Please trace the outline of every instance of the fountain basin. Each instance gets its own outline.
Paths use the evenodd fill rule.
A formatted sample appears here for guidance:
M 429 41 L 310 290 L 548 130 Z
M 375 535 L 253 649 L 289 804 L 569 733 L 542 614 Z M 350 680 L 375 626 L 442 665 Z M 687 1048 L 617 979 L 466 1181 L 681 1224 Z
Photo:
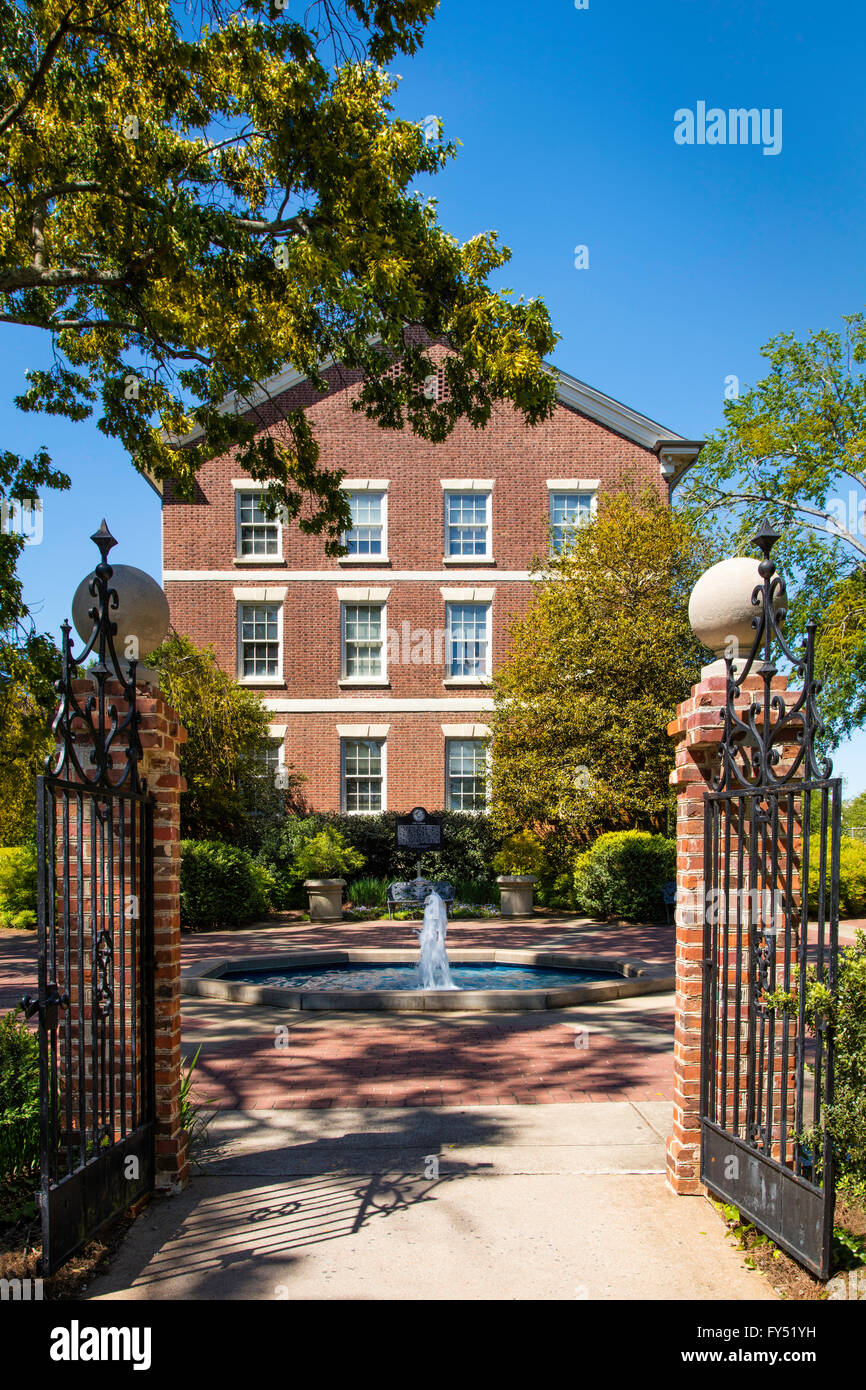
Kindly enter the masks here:
M 530 986 L 523 980 L 515 987 L 459 988 L 455 990 L 422 990 L 403 983 L 401 988 L 317 988 L 311 972 L 351 971 L 366 968 L 416 967 L 419 953 L 410 949 L 362 949 L 285 951 L 278 954 L 205 961 L 185 969 L 180 980 L 183 994 L 292 1010 L 327 1011 L 443 1011 L 503 1012 L 552 1009 L 634 995 L 669 992 L 675 984 L 672 968 L 636 960 L 563 952 L 455 947 L 448 952 L 451 968 L 464 966 L 485 967 L 499 974 L 499 967 L 519 967 L 544 973 L 538 979 L 549 980 L 549 971 L 559 972 L 562 983 Z M 294 986 L 264 982 L 263 976 L 296 975 L 301 971 L 308 979 Z

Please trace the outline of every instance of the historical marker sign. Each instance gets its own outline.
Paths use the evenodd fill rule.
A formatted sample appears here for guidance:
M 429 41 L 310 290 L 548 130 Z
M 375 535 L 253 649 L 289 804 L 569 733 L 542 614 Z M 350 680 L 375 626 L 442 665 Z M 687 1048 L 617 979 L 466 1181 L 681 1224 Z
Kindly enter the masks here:
M 438 818 L 429 816 L 424 807 L 415 807 L 408 816 L 401 816 L 397 818 L 396 837 L 397 847 L 418 850 L 437 849 L 441 847 L 442 833 L 441 823 Z

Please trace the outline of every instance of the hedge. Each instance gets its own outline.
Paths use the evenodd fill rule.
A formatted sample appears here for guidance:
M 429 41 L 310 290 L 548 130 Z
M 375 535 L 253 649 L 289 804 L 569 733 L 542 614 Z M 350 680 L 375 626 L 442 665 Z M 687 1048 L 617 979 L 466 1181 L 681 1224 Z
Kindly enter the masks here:
M 270 909 L 273 884 L 270 874 L 243 849 L 217 841 L 197 841 L 185 840 L 181 842 L 180 903 L 181 926 L 185 929 L 232 927 L 266 916 Z
M 26 846 L 0 848 L 0 926 L 16 928 L 35 928 L 37 923 L 37 863 L 35 846 Z
M 281 826 L 268 829 L 263 836 L 257 857 L 276 880 L 272 903 L 276 909 L 305 905 L 306 900 L 294 862 L 302 844 L 329 825 L 339 831 L 347 845 L 364 855 L 364 877 L 384 879 L 390 881 L 415 877 L 417 858 L 415 851 L 396 848 L 397 813 L 384 812 L 374 815 L 349 815 L 334 813 L 316 813 L 306 817 L 290 816 Z M 472 881 L 491 894 L 495 875 L 493 860 L 502 843 L 502 838 L 493 828 L 487 816 L 468 813 L 441 811 L 443 849 L 425 852 L 421 857 L 423 875 L 432 880 L 443 879 L 453 883 Z
M 663 884 L 676 878 L 676 840 L 642 831 L 622 831 L 601 835 L 589 849 L 576 858 L 574 872 L 574 888 L 577 905 L 583 911 L 595 917 L 613 917 L 629 921 L 648 922 L 663 918 Z
M 39 1050 L 38 1035 L 29 1029 L 16 1009 L 0 1017 L 0 1180 L 4 1181 L 28 1174 L 38 1165 L 40 1158 L 39 1084 Z
M 839 912 L 841 917 L 866 917 L 866 844 L 851 837 L 843 835 L 840 842 Z M 820 877 L 820 832 L 810 838 L 809 910 L 813 914 L 817 912 Z M 829 839 L 828 835 L 826 886 L 829 893 Z

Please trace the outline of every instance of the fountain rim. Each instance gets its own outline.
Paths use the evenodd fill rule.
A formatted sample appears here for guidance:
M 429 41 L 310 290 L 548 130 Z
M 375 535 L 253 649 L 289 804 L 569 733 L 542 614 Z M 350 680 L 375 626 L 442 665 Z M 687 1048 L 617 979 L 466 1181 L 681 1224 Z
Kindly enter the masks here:
M 451 964 L 481 963 L 490 965 L 509 964 L 547 968 L 603 971 L 621 975 L 621 980 L 606 980 L 545 989 L 473 990 L 302 990 L 270 985 L 255 985 L 221 978 L 226 972 L 259 971 L 346 964 L 394 965 L 418 962 L 417 948 L 384 948 L 298 949 L 244 957 L 207 959 L 183 969 L 180 988 L 183 995 L 218 999 L 291 1011 L 416 1012 L 502 1012 L 548 1010 L 645 994 L 668 993 L 675 989 L 675 976 L 670 965 L 654 965 L 635 958 L 612 957 L 551 950 L 449 947 L 448 957 Z

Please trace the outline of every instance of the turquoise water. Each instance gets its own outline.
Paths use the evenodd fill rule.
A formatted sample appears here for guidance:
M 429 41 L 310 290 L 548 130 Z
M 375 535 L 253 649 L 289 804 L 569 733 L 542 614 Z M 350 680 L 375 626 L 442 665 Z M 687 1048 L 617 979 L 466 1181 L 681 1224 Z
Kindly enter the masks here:
M 358 964 L 335 966 L 326 965 L 296 970 L 227 971 L 220 977 L 227 981 L 300 990 L 415 990 L 419 988 L 416 964 L 375 965 Z M 500 990 L 505 989 L 549 989 L 622 978 L 618 973 L 578 969 L 556 969 L 517 965 L 473 964 L 451 964 L 451 974 L 458 989 Z

